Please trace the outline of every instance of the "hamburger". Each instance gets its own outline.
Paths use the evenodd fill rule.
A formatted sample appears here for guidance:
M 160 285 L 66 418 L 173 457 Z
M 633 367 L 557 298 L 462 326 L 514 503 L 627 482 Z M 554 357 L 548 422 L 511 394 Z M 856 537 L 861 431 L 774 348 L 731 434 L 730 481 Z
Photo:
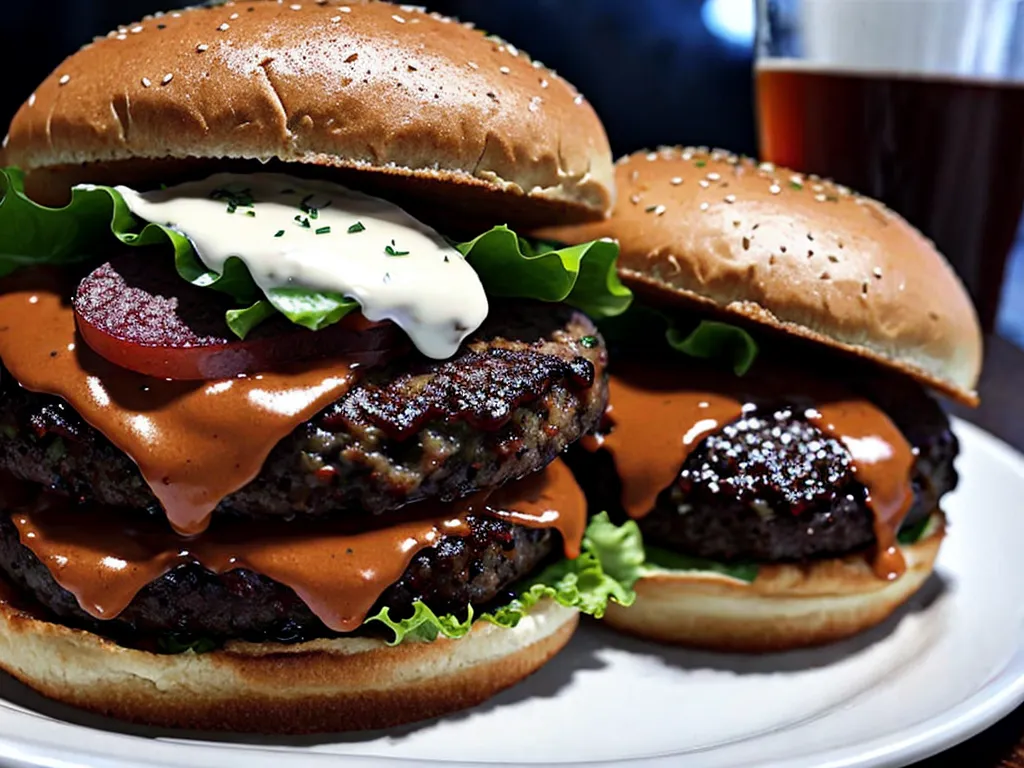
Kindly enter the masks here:
M 598 423 L 607 401 L 606 350 L 593 319 L 622 312 L 632 298 L 613 271 L 618 248 L 607 241 L 554 250 L 515 234 L 532 227 L 602 218 L 614 199 L 612 160 L 602 124 L 571 85 L 511 45 L 442 16 L 382 2 L 252 2 L 172 11 L 120 27 L 69 57 L 29 97 L 9 126 L 0 181 L 0 496 L 0 668 L 50 698 L 114 717 L 163 726 L 287 733 L 386 727 L 471 706 L 533 673 L 569 641 L 581 612 L 601 616 L 610 602 L 631 603 L 628 569 L 618 568 L 636 542 L 605 519 L 587 522 L 584 496 L 559 456 Z
M 718 150 L 667 148 L 628 156 L 616 164 L 618 198 L 609 220 L 545 231 L 543 236 L 570 243 L 608 236 L 620 243 L 619 275 L 638 300 L 628 312 L 602 325 L 612 358 L 609 413 L 596 437 L 573 460 L 592 507 L 639 526 L 647 552 L 632 609 L 610 609 L 607 621 L 626 632 L 660 641 L 729 651 L 777 651 L 838 640 L 876 625 L 919 590 L 931 574 L 947 526 L 939 502 L 956 484 L 957 439 L 931 391 L 973 405 L 981 358 L 981 333 L 965 289 L 932 243 L 886 207 L 834 183 Z

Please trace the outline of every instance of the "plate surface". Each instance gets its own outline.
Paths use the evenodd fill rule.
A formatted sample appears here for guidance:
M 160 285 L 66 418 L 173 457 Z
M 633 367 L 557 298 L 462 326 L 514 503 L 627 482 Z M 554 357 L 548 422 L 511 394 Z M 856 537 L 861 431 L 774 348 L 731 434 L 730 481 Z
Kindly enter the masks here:
M 0 765 L 61 767 L 84 765 L 111 768 L 166 766 L 277 768 L 362 765 L 407 768 L 428 764 L 575 764 L 643 761 L 643 765 L 712 768 L 739 766 L 785 768 L 902 765 L 932 754 L 980 731 L 1024 701 L 1024 568 L 1020 568 L 1019 542 L 1024 541 L 1024 458 L 974 427 L 958 421 L 955 428 L 962 441 L 961 484 L 945 505 L 952 525 L 935 575 L 910 605 L 869 635 L 822 649 L 754 657 L 730 656 L 663 648 L 618 636 L 594 622 L 585 623 L 564 652 L 531 679 L 476 709 L 447 718 L 381 733 L 275 740 L 195 735 L 126 726 L 46 702 L 9 678 L 0 676 Z

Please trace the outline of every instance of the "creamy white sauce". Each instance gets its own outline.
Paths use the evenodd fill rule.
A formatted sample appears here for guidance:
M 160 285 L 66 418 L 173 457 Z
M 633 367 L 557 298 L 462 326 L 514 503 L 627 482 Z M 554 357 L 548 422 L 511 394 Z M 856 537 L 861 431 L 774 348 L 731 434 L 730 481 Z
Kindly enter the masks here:
M 298 179 L 284 174 L 257 173 L 253 174 L 218 174 L 207 179 L 142 194 L 122 185 L 116 188 L 136 217 L 175 229 L 188 237 L 205 266 L 220 275 L 230 257 L 243 260 L 260 289 L 298 288 L 344 295 L 358 301 L 365 316 L 372 321 L 391 320 L 403 329 L 423 354 L 440 360 L 452 356 L 463 340 L 483 323 L 489 309 L 480 278 L 460 254 L 435 231 L 391 203 L 328 182 Z

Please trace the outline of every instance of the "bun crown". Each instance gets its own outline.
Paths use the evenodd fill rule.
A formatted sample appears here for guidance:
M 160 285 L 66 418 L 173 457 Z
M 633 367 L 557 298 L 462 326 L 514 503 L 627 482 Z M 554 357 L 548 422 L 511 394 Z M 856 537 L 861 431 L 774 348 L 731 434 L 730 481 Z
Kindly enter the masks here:
M 711 308 L 723 314 L 762 324 L 882 363 L 967 403 L 977 402 L 975 389 L 981 366 L 982 340 L 976 313 L 964 287 L 942 255 L 917 230 L 885 206 L 827 181 L 719 151 L 674 148 L 628 156 L 617 162 L 618 200 L 609 221 L 547 231 L 543 235 L 573 243 L 607 236 L 621 241 L 620 276 L 633 287 L 657 298 Z
M 6 143 L 6 161 L 29 171 L 29 190 L 33 173 L 67 182 L 138 178 L 138 162 L 193 158 L 279 161 L 375 172 L 420 190 L 441 184 L 465 198 L 490 200 L 492 207 L 507 205 L 536 221 L 585 220 L 601 216 L 613 202 L 612 159 L 604 129 L 592 108 L 572 86 L 510 45 L 450 19 L 415 8 L 374 2 L 252 0 L 176 11 L 120 27 L 69 57 L 44 81 L 14 117 Z

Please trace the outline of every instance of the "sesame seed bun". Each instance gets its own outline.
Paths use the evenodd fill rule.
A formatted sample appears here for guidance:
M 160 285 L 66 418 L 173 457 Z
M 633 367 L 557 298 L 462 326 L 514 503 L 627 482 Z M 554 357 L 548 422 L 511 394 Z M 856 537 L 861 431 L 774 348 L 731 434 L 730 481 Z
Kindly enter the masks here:
M 277 161 L 358 173 L 361 181 L 422 196 L 438 192 L 486 217 L 542 223 L 600 218 L 613 202 L 612 159 L 604 129 L 592 108 L 571 85 L 512 46 L 440 15 L 383 2 L 298 1 L 292 4 L 254 0 L 172 12 L 121 27 L 64 60 L 16 113 L 6 141 L 6 161 L 28 171 L 28 192 L 46 202 L 77 182 L 116 183 L 165 182 L 174 160 L 206 160 L 206 171 L 226 160 Z
M 43 620 L 0 600 L 0 668 L 49 698 L 107 716 L 152 726 L 276 734 L 295 734 L 383 728 L 430 718 L 476 705 L 529 676 L 550 659 L 569 641 L 578 623 L 578 612 L 547 601 L 537 605 L 514 629 L 503 629 L 480 621 L 464 639 L 404 643 L 393 648 L 371 638 L 319 640 L 293 645 L 233 642 L 220 650 L 203 654 L 160 655 L 123 647 L 99 636 Z
M 636 583 L 637 600 L 629 609 L 610 604 L 605 620 L 620 631 L 661 642 L 721 651 L 748 652 L 774 652 L 824 644 L 853 636 L 882 622 L 922 587 L 931 574 L 945 531 L 945 518 L 936 512 L 935 532 L 914 544 L 900 547 L 906 562 L 906 572 L 893 582 L 877 578 L 863 554 L 796 564 L 761 565 L 756 579 L 751 584 L 713 573 L 667 572 L 646 577 Z
M 644 297 L 713 310 L 729 318 L 770 327 L 881 363 L 968 404 L 974 404 L 982 354 L 982 336 L 976 313 L 963 284 L 931 242 L 894 212 L 831 182 L 717 151 L 675 148 L 625 157 L 616 164 L 618 199 L 610 219 L 578 227 L 556 228 L 541 234 L 573 244 L 604 236 L 619 240 L 622 250 L 619 267 L 622 279 Z

